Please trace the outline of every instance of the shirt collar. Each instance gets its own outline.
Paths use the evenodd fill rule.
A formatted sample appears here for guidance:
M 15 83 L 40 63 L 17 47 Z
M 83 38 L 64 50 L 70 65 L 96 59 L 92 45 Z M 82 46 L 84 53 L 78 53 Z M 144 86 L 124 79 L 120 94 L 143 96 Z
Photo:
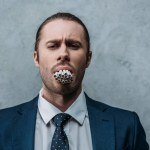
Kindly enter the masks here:
M 87 110 L 86 101 L 85 96 L 83 90 L 82 90 L 80 94 L 76 100 L 75 99 L 74 103 L 64 112 L 70 115 L 81 125 L 84 123 L 84 120 L 87 115 L 88 115 Z M 42 118 L 46 125 L 55 115 L 57 115 L 58 113 L 62 113 L 59 109 L 42 97 L 42 88 L 39 93 L 38 108 L 40 114 Z
M 83 91 L 83 89 L 78 97 L 71 106 L 67 109 L 65 113 L 69 114 L 70 115 L 81 125 L 82 125 L 86 116 L 88 115 L 87 110 L 86 101 L 85 96 Z

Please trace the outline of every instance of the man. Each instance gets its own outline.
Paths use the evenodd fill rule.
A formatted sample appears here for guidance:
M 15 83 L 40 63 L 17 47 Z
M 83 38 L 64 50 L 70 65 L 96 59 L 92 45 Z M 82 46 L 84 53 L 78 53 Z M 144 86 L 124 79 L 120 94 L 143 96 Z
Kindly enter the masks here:
M 34 61 L 40 72 L 42 80 L 42 88 L 38 96 L 31 101 L 11 108 L 4 109 L 0 111 L 0 150 L 69 150 L 93 150 L 148 150 L 149 147 L 146 141 L 145 133 L 143 128 L 136 113 L 127 111 L 109 106 L 99 102 L 94 101 L 85 94 L 82 89 L 82 80 L 86 69 L 89 65 L 91 60 L 90 41 L 88 32 L 85 26 L 80 19 L 73 15 L 68 13 L 57 13 L 47 19 L 42 23 L 37 32 L 34 55 Z

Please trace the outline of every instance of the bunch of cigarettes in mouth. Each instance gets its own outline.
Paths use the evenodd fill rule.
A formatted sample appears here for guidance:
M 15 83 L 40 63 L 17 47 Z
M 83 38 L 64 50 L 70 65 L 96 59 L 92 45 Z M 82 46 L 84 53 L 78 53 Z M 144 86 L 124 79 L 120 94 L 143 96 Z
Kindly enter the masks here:
M 67 84 L 72 82 L 73 75 L 72 74 L 69 70 L 60 70 L 54 73 L 54 78 L 59 81 L 59 82 L 63 84 Z

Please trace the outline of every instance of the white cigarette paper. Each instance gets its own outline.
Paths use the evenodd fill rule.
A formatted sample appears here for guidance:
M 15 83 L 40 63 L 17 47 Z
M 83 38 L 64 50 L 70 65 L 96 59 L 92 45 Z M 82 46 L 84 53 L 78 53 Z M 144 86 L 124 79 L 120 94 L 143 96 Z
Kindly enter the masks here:
M 54 78 L 60 82 L 60 83 L 65 84 L 71 83 L 73 79 L 73 77 L 72 73 L 68 70 L 59 70 L 59 71 L 54 73 Z

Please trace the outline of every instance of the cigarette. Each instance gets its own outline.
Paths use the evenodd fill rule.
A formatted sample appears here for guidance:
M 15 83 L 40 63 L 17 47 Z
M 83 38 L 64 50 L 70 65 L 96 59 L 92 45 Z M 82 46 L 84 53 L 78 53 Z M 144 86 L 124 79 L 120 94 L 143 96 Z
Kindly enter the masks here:
M 68 70 L 60 70 L 54 73 L 54 78 L 60 82 L 60 83 L 65 84 L 71 83 L 73 81 L 73 77 L 72 73 Z

